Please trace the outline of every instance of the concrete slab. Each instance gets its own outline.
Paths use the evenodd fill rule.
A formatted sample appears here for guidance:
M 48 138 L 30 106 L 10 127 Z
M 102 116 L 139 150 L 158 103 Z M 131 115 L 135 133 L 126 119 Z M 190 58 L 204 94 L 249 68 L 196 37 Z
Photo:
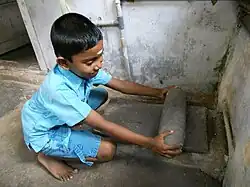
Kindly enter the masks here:
M 214 110 L 208 110 L 208 120 L 207 118 L 208 135 L 209 149 L 208 153 L 184 153 L 178 156 L 173 159 L 164 159 L 165 162 L 183 166 L 191 168 L 198 168 L 202 171 L 219 180 L 223 180 L 224 171 L 226 166 L 226 162 L 225 157 L 227 154 L 225 134 L 225 130 L 221 115 L 216 112 L 218 111 Z
M 203 107 L 195 106 L 188 106 L 187 117 L 186 136 L 184 145 L 184 149 L 186 152 L 201 153 L 207 153 L 208 151 L 207 122 L 207 108 Z
M 225 152 L 225 146 L 222 142 L 223 134 L 223 125 L 217 118 L 216 111 L 212 111 L 208 112 L 202 107 L 196 106 L 188 106 L 188 111 L 192 111 L 193 114 L 199 115 L 201 119 L 197 120 L 197 122 L 203 118 L 204 121 L 207 112 L 208 114 L 208 124 L 210 131 L 213 129 L 213 133 L 217 135 L 210 135 L 210 146 L 211 150 L 205 154 L 193 153 L 185 153 L 173 159 L 168 159 L 160 157 L 153 155 L 150 151 L 138 148 L 137 146 L 125 145 L 118 145 L 118 155 L 127 156 L 143 159 L 160 159 L 165 162 L 186 167 L 191 168 L 196 168 L 201 169 L 205 172 L 212 175 L 216 178 L 220 178 L 223 172 L 222 168 L 226 165 L 223 159 Z M 129 100 L 119 97 L 121 98 L 112 98 L 111 101 L 105 111 L 104 116 L 108 119 L 123 125 L 134 131 L 141 133 L 145 135 L 155 135 L 155 124 L 159 124 L 159 117 L 162 108 L 162 104 L 156 104 L 141 102 L 137 100 Z M 195 141 L 195 138 L 199 136 L 200 131 L 196 131 L 190 135 L 192 135 L 191 139 Z M 207 143 L 198 142 L 204 146 L 208 146 Z M 213 157 L 217 159 L 217 162 L 213 161 Z M 204 129 L 201 129 L 202 132 L 205 132 Z M 193 127 L 192 124 L 188 126 Z M 194 150 L 198 148 L 193 147 Z M 193 122 L 190 119 L 189 122 Z
M 160 117 L 162 109 L 162 104 L 152 104 L 144 103 L 137 101 L 129 101 L 125 99 L 121 98 L 113 98 L 109 104 L 107 109 L 105 111 L 104 116 L 109 119 L 126 127 L 138 133 L 141 133 L 148 136 L 153 136 L 157 134 L 158 130 L 158 126 L 160 121 Z M 184 147 L 186 152 L 201 153 L 208 153 L 207 128 L 207 110 L 205 107 L 195 106 L 190 106 L 190 104 L 187 108 L 187 123 L 185 144 Z

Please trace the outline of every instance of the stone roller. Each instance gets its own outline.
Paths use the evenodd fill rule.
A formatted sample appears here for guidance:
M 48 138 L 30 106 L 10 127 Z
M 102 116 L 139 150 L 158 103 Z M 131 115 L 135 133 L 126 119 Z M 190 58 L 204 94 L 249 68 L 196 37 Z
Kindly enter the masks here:
M 165 137 L 165 143 L 169 145 L 179 145 L 183 148 L 185 138 L 186 120 L 186 106 L 187 108 L 186 99 L 186 93 L 182 90 L 179 88 L 173 88 L 169 90 L 164 102 L 164 105 L 162 110 L 158 132 L 161 133 L 167 130 L 172 130 L 176 131 L 174 133 L 170 135 Z

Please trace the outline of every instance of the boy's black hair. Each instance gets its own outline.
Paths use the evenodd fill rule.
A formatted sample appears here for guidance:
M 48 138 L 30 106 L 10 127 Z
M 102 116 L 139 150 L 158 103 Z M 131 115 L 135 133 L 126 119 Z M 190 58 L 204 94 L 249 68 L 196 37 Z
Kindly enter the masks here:
M 102 34 L 98 27 L 92 23 L 89 19 L 82 15 L 75 13 L 67 13 L 60 17 L 53 23 L 50 34 L 51 40 L 54 50 L 56 57 L 61 56 L 70 61 L 72 61 L 72 56 L 77 54 L 83 51 L 85 51 L 95 46 L 99 41 L 103 39 Z

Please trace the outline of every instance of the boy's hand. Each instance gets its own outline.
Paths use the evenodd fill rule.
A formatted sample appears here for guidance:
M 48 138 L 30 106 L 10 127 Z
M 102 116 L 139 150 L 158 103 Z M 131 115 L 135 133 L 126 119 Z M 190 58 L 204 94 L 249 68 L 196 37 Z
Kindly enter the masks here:
M 177 86 L 173 85 L 169 86 L 167 88 L 163 88 L 159 90 L 157 97 L 163 100 L 164 100 L 169 90 L 173 88 L 177 88 Z
M 180 146 L 174 145 L 168 145 L 164 143 L 164 138 L 167 136 L 172 134 L 174 132 L 172 131 L 166 131 L 156 136 L 153 140 L 154 142 L 152 148 L 151 148 L 153 152 L 155 152 L 163 156 L 170 157 L 175 156 L 180 154 L 181 152 Z
M 151 137 L 147 137 L 140 134 L 138 134 L 122 126 L 106 120 L 99 114 L 95 111 L 91 110 L 90 114 L 88 115 L 84 121 L 84 123 L 88 124 L 90 127 L 101 130 L 101 131 L 105 132 L 110 136 L 118 140 L 138 145 L 152 150 L 152 151 L 164 156 L 169 157 L 177 155 L 181 153 L 180 146 L 172 145 L 168 145 L 164 143 L 164 137 L 173 133 L 172 131 L 170 132 L 171 131 L 164 132 L 153 138 Z
M 125 94 L 137 95 L 146 96 L 151 96 L 159 98 L 164 100 L 168 91 L 172 88 L 176 88 L 178 86 L 169 86 L 166 88 L 160 89 L 162 88 L 154 88 L 136 83 L 117 79 L 116 78 L 112 78 L 110 82 L 107 85 L 108 87 Z

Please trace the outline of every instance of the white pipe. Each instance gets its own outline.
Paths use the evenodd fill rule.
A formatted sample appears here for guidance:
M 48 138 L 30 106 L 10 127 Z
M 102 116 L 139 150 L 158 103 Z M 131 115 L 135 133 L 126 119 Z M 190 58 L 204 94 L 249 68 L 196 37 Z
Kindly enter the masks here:
M 117 19 L 119 24 L 120 34 L 120 38 L 121 46 L 123 54 L 123 60 L 128 76 L 129 79 L 132 80 L 132 70 L 129 63 L 128 57 L 128 53 L 127 46 L 125 38 L 124 23 L 122 9 L 121 5 L 121 1 L 119 0 L 115 0 L 115 2 L 117 13 Z
M 94 22 L 95 25 L 101 27 L 109 27 L 118 26 L 119 25 L 118 21 L 114 20 L 110 21 L 102 21 Z

